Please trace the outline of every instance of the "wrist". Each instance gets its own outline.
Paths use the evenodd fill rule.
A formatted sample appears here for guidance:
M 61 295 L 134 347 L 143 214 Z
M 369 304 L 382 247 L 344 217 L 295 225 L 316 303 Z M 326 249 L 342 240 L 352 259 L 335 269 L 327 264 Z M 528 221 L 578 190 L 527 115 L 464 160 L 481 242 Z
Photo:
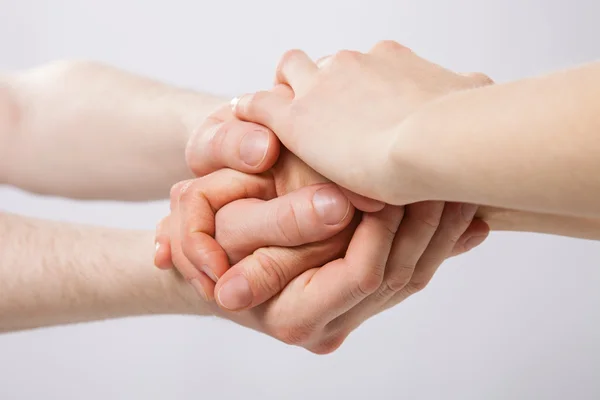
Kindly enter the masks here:
M 427 124 L 428 117 L 426 113 L 418 112 L 404 119 L 397 127 L 392 136 L 388 166 L 389 174 L 388 197 L 385 201 L 391 204 L 405 204 L 427 200 L 443 199 L 443 195 L 440 191 L 440 179 L 436 176 L 433 157 L 436 153 L 436 149 L 431 145 L 435 138 L 435 134 Z
M 128 302 L 133 305 L 137 304 L 148 314 L 160 314 L 215 315 L 214 306 L 200 298 L 193 289 L 176 270 L 160 270 L 153 265 L 154 248 L 153 233 L 132 231 L 131 243 L 127 247 L 129 253 L 143 255 L 137 258 L 137 264 L 132 265 L 132 275 L 128 281 Z

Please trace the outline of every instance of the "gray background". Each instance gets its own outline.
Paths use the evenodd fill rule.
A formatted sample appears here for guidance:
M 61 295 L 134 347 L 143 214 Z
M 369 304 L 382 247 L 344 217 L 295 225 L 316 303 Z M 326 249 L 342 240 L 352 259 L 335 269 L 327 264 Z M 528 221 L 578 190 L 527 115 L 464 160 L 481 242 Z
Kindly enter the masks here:
M 157 317 L 114 321 L 0 336 L 0 399 L 199 399 L 203 398 L 328 399 L 336 398 L 421 399 L 519 399 L 600 398 L 600 267 L 600 243 L 524 234 L 494 234 L 482 248 L 445 264 L 427 290 L 389 312 L 372 319 L 350 337 L 345 345 L 332 356 L 316 356 L 214 318 Z M 482 70 L 501 82 L 597 59 L 600 55 L 598 18 L 600 7 L 596 0 L 534 0 L 292 1 L 88 1 L 0 0 L 0 68 L 30 67 L 56 58 L 88 58 L 100 60 L 163 80 L 228 96 L 269 86 L 277 57 L 288 48 L 301 47 L 315 58 L 345 47 L 366 50 L 379 39 L 396 39 L 441 64 L 460 71 Z M 151 229 L 167 209 L 166 204 L 77 203 L 58 199 L 42 199 L 0 187 L 0 209 L 45 217 Z

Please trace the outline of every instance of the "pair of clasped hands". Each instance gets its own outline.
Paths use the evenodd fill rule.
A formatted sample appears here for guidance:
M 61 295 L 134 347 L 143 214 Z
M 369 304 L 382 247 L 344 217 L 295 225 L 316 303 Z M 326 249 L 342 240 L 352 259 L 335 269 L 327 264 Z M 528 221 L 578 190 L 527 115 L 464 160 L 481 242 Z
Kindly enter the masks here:
M 188 164 L 198 178 L 175 184 L 170 193 L 171 212 L 157 227 L 155 265 L 163 270 L 175 268 L 214 309 L 216 314 L 272 336 L 284 342 L 305 347 L 315 353 L 328 353 L 338 348 L 350 332 L 371 316 L 399 303 L 426 286 L 443 260 L 471 249 L 484 240 L 490 228 L 476 217 L 477 205 L 427 200 L 426 190 L 417 182 L 407 183 L 403 201 L 390 201 L 388 170 L 395 167 L 387 159 L 394 128 L 424 105 L 451 92 L 492 84 L 483 74 L 458 74 L 427 61 L 399 43 L 383 41 L 366 53 L 345 50 L 314 62 L 301 50 L 288 51 L 278 63 L 275 86 L 271 90 L 236 98 L 209 117 L 190 140 L 185 154 Z M 221 154 L 240 152 L 231 158 L 237 162 L 205 159 L 216 146 Z

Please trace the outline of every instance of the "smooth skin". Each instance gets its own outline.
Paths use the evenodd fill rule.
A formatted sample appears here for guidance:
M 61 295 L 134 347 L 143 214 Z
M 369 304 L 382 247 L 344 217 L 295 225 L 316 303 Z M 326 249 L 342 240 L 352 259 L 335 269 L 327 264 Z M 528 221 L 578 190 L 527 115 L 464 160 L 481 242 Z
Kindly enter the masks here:
M 447 70 L 420 57 L 409 49 L 394 42 L 384 40 L 366 54 L 344 50 L 332 56 L 320 68 L 302 51 L 291 51 L 285 54 L 278 68 L 279 81 L 292 88 L 294 97 L 265 92 L 242 96 L 234 110 L 238 118 L 266 125 L 275 131 L 284 145 L 322 175 L 356 193 L 391 204 L 403 204 L 430 199 L 442 199 L 531 212 L 527 218 L 537 215 L 541 225 L 554 232 L 545 221 L 547 214 L 573 219 L 571 225 L 582 225 L 586 237 L 599 238 L 598 232 L 589 233 L 591 225 L 596 230 L 600 216 L 600 181 L 597 172 L 600 168 L 598 132 L 600 128 L 597 94 L 600 89 L 600 65 L 596 63 L 536 78 L 498 85 L 468 85 L 469 77 Z M 369 108 L 362 107 L 368 97 Z

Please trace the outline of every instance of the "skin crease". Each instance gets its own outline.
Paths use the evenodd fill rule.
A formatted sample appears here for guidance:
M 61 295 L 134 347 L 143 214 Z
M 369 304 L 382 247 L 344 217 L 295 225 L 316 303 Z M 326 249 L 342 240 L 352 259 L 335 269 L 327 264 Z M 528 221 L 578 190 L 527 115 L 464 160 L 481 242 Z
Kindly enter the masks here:
M 174 88 L 99 64 L 86 62 L 63 62 L 8 76 L 5 104 L 17 104 L 18 118 L 6 119 L 7 113 L 0 113 L 0 125 L 9 127 L 0 133 L 3 153 L 10 155 L 6 163 L 10 167 L 0 173 L 9 184 L 31 191 L 78 198 L 106 198 L 126 200 L 151 198 L 162 191 L 166 182 L 190 177 L 187 167 L 176 161 L 175 168 L 166 170 L 160 165 L 173 157 L 179 157 L 197 121 L 205 119 L 214 106 L 214 97 Z M 0 265 L 0 330 L 6 331 L 135 315 L 173 313 L 216 314 L 231 319 L 235 316 L 215 309 L 215 304 L 198 300 L 191 287 L 175 274 L 150 268 L 154 247 L 149 233 L 45 221 L 0 213 L 0 229 L 8 239 L 0 243 L 2 258 Z M 336 256 L 337 247 L 324 244 L 324 234 L 333 235 L 345 226 L 314 224 L 316 230 L 304 232 L 300 240 L 316 243 L 303 250 L 301 242 L 290 248 L 275 248 L 287 244 L 292 232 L 278 231 L 283 226 L 295 227 L 289 213 L 272 214 L 287 203 L 311 212 L 306 194 L 314 188 L 309 186 L 264 203 L 246 202 L 243 208 L 235 208 L 240 202 L 230 203 L 219 212 L 218 219 L 225 224 L 214 233 L 225 243 L 226 250 L 242 255 L 244 251 L 273 244 L 283 266 L 297 265 L 302 268 L 311 254 L 321 264 Z M 268 169 L 275 161 L 279 148 L 271 131 L 263 130 L 268 140 L 267 154 L 258 165 L 246 165 L 242 155 L 247 132 L 261 127 L 236 120 L 234 124 L 212 125 L 213 130 L 196 130 L 193 136 L 203 145 L 193 153 L 201 155 L 203 174 L 229 166 L 252 174 Z M 279 318 L 268 320 L 260 315 L 247 313 L 255 327 L 280 338 L 293 321 Z M 289 179 L 280 186 L 306 183 Z M 156 163 L 155 149 L 160 149 L 161 163 Z M 349 238 L 339 235 L 338 243 L 345 243 Z M 311 216 L 297 214 L 304 222 Z M 45 171 L 43 181 L 40 176 L 34 171 Z M 149 146 L 140 149 L 140 140 Z M 265 146 L 253 146 L 264 151 Z
M 438 202 L 426 202 L 405 207 L 387 207 L 377 213 L 358 214 L 351 225 L 333 238 L 320 243 L 321 247 L 336 248 L 327 263 L 302 263 L 299 269 L 277 261 L 283 257 L 277 252 L 298 250 L 272 247 L 260 250 L 248 248 L 244 258 L 229 269 L 228 262 L 222 266 L 217 285 L 211 285 L 202 267 L 209 265 L 214 269 L 215 262 L 224 260 L 235 263 L 243 254 L 232 254 L 225 249 L 223 257 L 217 256 L 218 244 L 224 242 L 218 235 L 219 227 L 228 225 L 220 216 L 225 211 L 232 213 L 245 200 L 212 195 L 210 191 L 231 180 L 221 171 L 191 183 L 187 181 L 175 186 L 171 194 L 171 215 L 160 223 L 157 233 L 160 249 L 155 258 L 156 265 L 166 269 L 176 267 L 193 286 L 202 285 L 201 297 L 211 299 L 214 292 L 220 308 L 214 310 L 220 315 L 289 343 L 303 346 L 316 353 L 327 353 L 338 347 L 347 335 L 369 317 L 400 302 L 425 287 L 443 260 L 452 255 L 469 249 L 466 242 L 475 237 L 481 238 L 472 247 L 482 242 L 488 231 L 487 225 L 480 220 L 471 222 L 476 207 L 470 207 L 472 213 L 463 219 L 461 205 Z M 283 148 L 278 161 L 264 176 L 273 181 L 276 196 L 282 196 L 299 187 L 328 181 Z M 232 314 L 222 302 L 221 290 L 241 275 L 245 276 L 252 291 L 252 300 Z M 374 284 L 364 268 L 369 265 L 386 265 L 386 273 L 381 272 L 381 282 Z M 231 110 L 221 109 L 212 117 L 213 123 L 222 123 L 231 119 Z M 200 244 L 194 238 L 200 233 L 206 241 L 214 230 L 217 242 Z M 193 152 L 188 150 L 188 162 L 194 170 Z M 234 190 L 241 193 L 255 191 L 254 182 L 245 190 Z M 353 288 L 357 281 L 363 286 L 365 277 L 367 287 Z M 344 280 L 337 274 L 346 269 Z M 237 176 L 237 186 L 245 178 Z M 267 257 L 259 257 L 266 252 L 273 252 Z M 414 272 L 406 268 L 413 263 Z M 189 146 L 196 147 L 192 137 Z M 222 208 L 222 203 L 234 200 Z M 197 226 L 189 221 L 200 221 Z M 209 225 L 199 226 L 207 221 Z M 200 255 L 196 249 L 203 249 Z M 344 258 L 337 258 L 345 252 Z
M 9 80 L 10 94 L 19 93 L 17 104 L 38 109 L 55 110 L 59 113 L 40 114 L 27 130 L 13 129 L 23 117 L 35 113 L 15 114 L 18 118 L 4 119 L 8 113 L 0 113 L 0 126 L 10 126 L 0 133 L 0 143 L 7 145 L 2 150 L 11 156 L 9 173 L 0 172 L 5 182 L 34 191 L 84 198 L 94 198 L 99 195 L 120 199 L 151 198 L 165 192 L 174 181 L 192 177 L 182 159 L 182 151 L 197 122 L 204 119 L 222 99 L 173 88 L 93 63 L 63 63 L 59 70 L 42 68 L 33 74 L 19 74 L 19 81 Z M 198 299 L 191 287 L 173 273 L 150 268 L 154 248 L 150 233 L 101 228 L 35 220 L 0 214 L 0 230 L 8 240 L 1 242 L 0 286 L 2 331 L 133 315 L 172 313 L 189 313 L 220 316 L 234 320 L 290 343 L 302 344 L 319 353 L 332 351 L 355 326 L 368 317 L 402 300 L 413 290 L 422 288 L 428 281 L 421 278 L 385 301 L 380 290 L 375 292 L 345 313 L 336 316 L 347 302 L 328 315 L 307 315 L 295 320 L 299 310 L 292 308 L 294 301 L 274 303 L 281 299 L 298 299 L 292 285 L 287 285 L 283 293 L 252 310 L 230 313 Z M 214 135 L 202 136 L 204 131 L 198 130 L 204 145 L 193 150 L 205 160 L 203 175 L 214 169 L 229 167 L 255 173 L 268 168 L 264 162 L 257 167 L 244 166 L 240 159 L 241 141 L 248 131 L 257 129 L 257 125 L 232 121 L 227 129 L 213 131 Z M 247 241 L 265 235 L 253 245 L 262 247 L 279 225 L 263 207 L 264 219 L 274 225 L 247 226 L 250 203 L 239 209 L 236 200 L 220 210 L 217 217 L 216 236 L 226 243 L 226 250 L 240 257 L 251 248 Z M 406 212 L 398 228 L 405 244 L 414 239 L 413 228 L 408 222 L 432 215 L 432 211 L 439 211 L 439 205 L 429 203 L 415 208 L 413 213 Z M 67 103 L 70 98 L 78 99 L 90 113 L 86 120 L 110 122 L 111 116 L 118 116 L 109 130 L 101 123 L 73 123 L 67 110 L 52 108 Z M 316 293 L 330 293 L 338 263 L 318 269 L 325 274 L 307 271 L 302 278 L 311 277 L 309 287 L 320 288 L 319 281 L 325 284 Z M 80 157 L 71 158 L 70 170 L 76 175 L 63 174 L 60 169 L 47 168 L 49 164 L 65 157 L 65 150 L 74 145 Z M 446 258 L 450 249 L 439 258 L 421 251 L 405 255 L 406 259 L 419 258 L 414 272 L 431 271 L 432 264 L 423 264 L 420 260 Z M 145 143 L 151 144 L 140 158 L 130 156 L 140 150 L 135 141 L 106 140 L 111 133 L 116 138 L 141 134 Z M 174 157 L 177 166 L 167 173 L 157 166 L 155 148 L 161 148 L 161 164 Z M 41 181 L 18 163 L 27 162 L 32 170 L 47 170 L 49 180 Z M 52 83 L 63 80 L 79 83 L 70 87 L 68 92 L 55 91 Z M 429 246 L 433 238 L 419 235 L 419 250 L 441 246 Z M 102 86 L 111 88 L 114 97 L 96 95 Z M 102 146 L 88 146 L 81 138 L 101 140 Z M 53 126 L 52 142 L 47 142 L 46 126 Z M 292 253 L 283 266 L 303 258 Z M 113 160 L 113 164 L 89 161 L 96 157 Z M 142 113 L 121 112 L 136 104 Z M 56 158 L 35 156 L 44 149 Z M 500 221 L 512 221 L 503 213 L 493 217 Z M 394 287 L 402 286 L 402 278 L 392 282 Z M 456 207 L 448 215 L 456 217 L 460 215 Z M 336 298 L 320 298 L 334 305 Z M 307 292 L 306 304 L 315 300 Z M 267 153 L 275 154 L 271 142 Z M 266 130 L 267 137 L 275 138 L 270 130 Z M 321 322 L 318 326 L 310 325 L 316 319 Z M 120 107 L 108 107 L 113 104 L 128 105 Z M 287 234 L 277 239 L 284 242 Z M 331 253 L 325 259 L 336 258 Z
M 293 50 L 284 54 L 277 69 L 277 82 L 291 86 L 296 96 L 281 96 L 267 91 L 243 96 L 235 102 L 234 113 L 240 119 L 265 125 L 274 130 L 284 145 L 319 172 L 350 190 L 394 204 L 403 204 L 425 199 L 448 199 L 482 205 L 479 215 L 489 221 L 492 229 L 527 231 L 596 239 L 600 238 L 600 218 L 589 211 L 598 206 L 595 174 L 597 159 L 597 114 L 595 96 L 599 70 L 598 63 L 544 77 L 491 86 L 492 80 L 483 74 L 457 74 L 421 58 L 409 49 L 393 41 L 381 41 L 367 54 L 343 50 L 315 65 L 303 51 Z M 527 149 L 546 148 L 548 132 L 554 132 L 561 144 L 553 142 L 552 151 L 565 160 L 558 164 L 553 156 L 538 151 L 534 157 Z M 563 109 L 556 93 L 567 93 L 574 101 Z M 574 184 L 573 170 L 583 182 L 575 188 L 562 189 Z M 520 119 L 508 118 L 497 109 L 511 110 Z M 364 111 L 363 100 L 367 96 L 371 101 L 368 113 Z M 540 171 L 554 171 L 543 174 L 544 180 L 537 179 Z M 365 132 L 370 132 L 368 141 L 360 139 Z M 514 162 L 506 169 L 502 169 L 507 160 Z M 498 146 L 490 145 L 489 137 L 494 138 Z M 579 135 L 568 134 L 575 126 Z M 365 162 L 357 164 L 350 161 L 359 159 Z M 531 170 L 533 162 L 541 168 Z M 533 197 L 525 198 L 525 193 L 531 193 Z M 516 153 L 521 159 L 514 163 Z
M 239 261 L 240 257 L 232 257 L 231 253 L 224 254 L 219 244 L 224 242 L 217 234 L 216 242 L 208 240 L 201 243 L 196 240 L 193 246 L 189 245 L 192 250 L 186 254 L 174 254 L 178 259 L 173 262 L 188 280 L 197 279 L 204 288 L 200 293 L 202 297 L 212 298 L 214 287 L 206 275 L 220 278 L 229 269 L 229 262 L 234 263 Z M 286 149 L 282 149 L 280 158 L 270 171 L 264 174 L 273 180 L 276 196 L 280 196 L 302 187 L 329 181 L 313 170 Z M 165 223 L 160 223 L 157 238 L 165 252 L 157 257 L 156 265 L 168 268 L 174 265 L 168 261 L 170 252 L 167 248 L 169 237 L 177 233 L 166 234 L 170 230 Z M 479 221 L 460 242 L 463 250 L 467 249 L 463 245 L 473 237 L 477 237 L 479 242 L 474 245 L 481 243 L 487 234 L 488 228 L 483 222 Z M 230 107 L 224 106 L 207 119 L 213 124 L 224 124 L 234 120 Z M 197 165 L 201 165 L 202 159 L 191 150 L 199 147 L 197 142 L 193 136 L 188 144 L 187 159 L 193 172 L 198 170 Z M 250 281 L 255 298 L 268 299 L 282 289 L 280 284 L 268 294 L 261 286 Z M 176 191 L 181 191 L 184 187 L 180 183 L 172 194 L 172 211 L 178 201 Z M 209 253 L 208 257 L 203 259 L 195 254 L 199 248 L 206 249 L 202 253 Z M 238 266 L 234 271 L 248 271 L 251 266 Z M 206 274 L 203 268 L 208 265 L 216 272 Z M 223 281 L 227 281 L 235 273 L 231 272 L 225 275 Z M 219 211 L 215 217 L 215 223 L 219 223 Z M 317 265 L 307 263 L 306 268 Z M 344 246 L 347 246 L 350 239 L 348 237 Z M 441 214 L 442 206 L 439 210 L 437 219 Z M 194 264 L 196 269 L 192 269 L 190 264 Z M 290 272 L 285 272 L 284 276 L 289 276 Z M 195 205 L 194 207 L 202 207 L 202 205 Z M 180 235 L 185 238 L 185 232 Z M 202 230 L 199 226 L 195 230 Z M 255 300 L 252 305 L 258 304 Z M 184 248 L 181 252 L 186 253 Z
M 459 237 L 467 237 L 476 232 L 487 232 L 487 226 L 481 222 L 471 221 L 472 215 L 466 219 L 462 217 L 460 204 L 436 204 L 432 201 L 409 206 L 412 211 L 405 211 L 403 207 L 388 207 L 367 219 L 363 218 L 357 230 L 355 223 L 338 235 L 346 244 L 352 235 L 356 240 L 349 244 L 345 257 L 333 261 L 319 268 L 306 268 L 288 275 L 282 272 L 286 266 L 269 264 L 265 277 L 276 270 L 279 277 L 287 277 L 285 282 L 261 280 L 257 287 L 270 287 L 276 296 L 251 304 L 252 310 L 232 313 L 222 308 L 214 312 L 241 324 L 268 334 L 287 343 L 300 345 L 316 353 L 328 353 L 339 347 L 347 335 L 369 317 L 398 303 L 425 287 L 439 265 L 457 249 L 464 245 Z M 172 213 L 161 226 L 158 235 L 164 238 L 171 232 L 178 232 L 181 221 L 188 221 L 191 217 L 185 213 L 180 215 L 176 206 Z M 216 292 L 225 285 L 223 281 L 232 280 L 241 273 L 240 263 L 232 267 L 218 282 Z M 179 249 L 188 238 L 175 234 L 169 237 L 172 253 L 181 254 Z M 382 272 L 371 275 L 368 270 L 385 264 L 390 254 L 392 258 L 386 269 L 393 271 L 396 263 L 401 267 L 394 275 Z M 199 185 L 194 189 L 210 198 L 210 188 L 203 188 Z M 172 258 L 175 265 L 185 275 L 180 259 Z M 176 224 L 175 230 L 163 228 Z M 436 214 L 436 210 L 445 210 L 443 215 Z M 382 280 L 372 280 L 381 273 Z M 407 269 L 412 262 L 414 270 Z M 232 207 L 240 200 L 229 203 Z M 255 273 L 258 268 L 248 268 Z M 281 251 L 270 247 L 269 251 Z M 174 200 L 179 196 L 175 190 Z M 162 257 L 171 255 L 165 252 Z M 389 253 L 393 246 L 396 250 Z M 355 287 L 358 282 L 361 289 Z

